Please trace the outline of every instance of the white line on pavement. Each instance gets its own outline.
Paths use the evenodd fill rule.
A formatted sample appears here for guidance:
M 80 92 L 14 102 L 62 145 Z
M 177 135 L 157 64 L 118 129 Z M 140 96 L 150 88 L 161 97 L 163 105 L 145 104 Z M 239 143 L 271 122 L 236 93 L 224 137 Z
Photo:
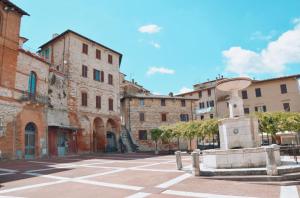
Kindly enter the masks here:
M 32 185 L 28 185 L 20 187 L 13 188 L 5 190 L 0 190 L 0 194 L 12 192 L 17 191 L 29 189 L 34 188 L 42 187 L 52 185 L 63 183 L 68 181 L 66 180 L 61 180 L 59 181 L 50 182 L 37 184 Z
M 211 194 L 205 193 L 189 192 L 183 191 L 167 190 L 161 193 L 163 193 L 164 194 L 180 196 L 187 197 L 205 198 L 252 198 L 250 197 L 239 196 L 223 195 Z
M 80 183 L 89 184 L 100 186 L 115 188 L 120 189 L 133 190 L 138 191 L 143 189 L 143 187 L 127 185 L 111 183 L 101 182 L 86 180 L 75 179 L 73 180 L 72 181 L 72 182 L 76 182 Z
M 12 173 L 18 172 L 18 170 L 8 169 L 0 168 L 0 171 Z
M 9 196 L 0 196 L 0 198 L 23 198 L 25 197 L 21 197 Z
M 74 178 L 77 179 L 85 179 L 94 177 L 106 175 L 115 173 L 124 171 L 127 169 L 123 168 L 125 169 L 119 169 L 111 171 L 100 173 L 93 174 L 80 177 Z
M 130 170 L 146 171 L 148 171 L 152 172 L 150 171 L 155 172 L 181 172 L 183 171 L 177 170 L 170 170 L 156 169 L 150 169 L 136 168 L 127 168 Z
M 281 186 L 280 197 L 281 198 L 299 198 L 298 191 L 296 186 Z
M 125 197 L 128 198 L 143 198 L 148 196 L 152 194 L 151 193 L 139 192 L 137 193 L 136 193 L 132 195 Z
M 0 176 L 9 175 L 14 174 L 16 173 L 1 173 Z
M 29 173 L 24 173 L 22 174 L 34 176 L 47 178 L 51 179 L 62 180 L 68 180 L 72 179 L 72 178 L 57 176 L 52 175 L 48 175 L 36 173 L 28 172 Z
M 180 182 L 192 176 L 189 174 L 184 174 L 182 175 L 181 175 L 177 177 L 166 182 L 156 186 L 156 187 L 161 188 L 167 188 Z

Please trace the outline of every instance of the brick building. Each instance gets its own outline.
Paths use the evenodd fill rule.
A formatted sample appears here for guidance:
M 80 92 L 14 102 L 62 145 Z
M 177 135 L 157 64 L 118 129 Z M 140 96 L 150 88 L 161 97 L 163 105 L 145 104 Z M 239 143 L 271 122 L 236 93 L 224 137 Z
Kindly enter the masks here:
M 121 106 L 122 124 L 131 134 L 140 151 L 150 151 L 155 149 L 155 145 L 151 138 L 150 130 L 164 125 L 168 125 L 180 122 L 185 122 L 193 119 L 193 104 L 194 98 L 186 97 L 176 97 L 171 94 L 169 96 L 163 95 L 154 95 L 144 88 L 133 81 L 131 82 L 125 80 L 121 86 L 124 92 L 122 93 Z M 185 140 L 181 140 L 180 145 L 181 149 L 187 149 L 188 144 Z M 169 149 L 169 145 L 165 143 L 160 144 L 160 150 L 165 150 Z M 177 149 L 177 140 L 173 141 L 171 149 Z
M 68 30 L 59 35 L 54 35 L 52 39 L 41 46 L 39 53 L 51 64 L 49 82 L 49 98 L 50 98 L 48 115 L 49 137 L 49 143 L 50 155 L 57 155 L 61 156 L 69 153 L 82 152 L 113 151 L 118 150 L 118 142 L 120 134 L 120 124 L 119 69 L 121 62 L 122 54 L 71 30 Z
M 47 154 L 47 139 L 46 114 L 47 104 L 48 78 L 49 64 L 37 55 L 22 49 L 22 45 L 27 39 L 20 37 L 20 31 L 21 17 L 28 14 L 20 8 L 6 0 L 1 0 L 0 5 L 0 93 L 0 157 L 3 158 L 31 159 L 37 157 L 41 157 Z

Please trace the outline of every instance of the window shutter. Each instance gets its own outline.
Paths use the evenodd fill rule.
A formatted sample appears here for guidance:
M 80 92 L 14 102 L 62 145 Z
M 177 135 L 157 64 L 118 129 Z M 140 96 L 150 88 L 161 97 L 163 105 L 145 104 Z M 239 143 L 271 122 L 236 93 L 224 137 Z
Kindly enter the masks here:
M 267 110 L 265 104 L 263 107 L 263 112 L 266 112 Z
M 255 112 L 258 112 L 258 107 L 255 107 Z
M 101 71 L 101 82 L 104 82 L 104 71 Z

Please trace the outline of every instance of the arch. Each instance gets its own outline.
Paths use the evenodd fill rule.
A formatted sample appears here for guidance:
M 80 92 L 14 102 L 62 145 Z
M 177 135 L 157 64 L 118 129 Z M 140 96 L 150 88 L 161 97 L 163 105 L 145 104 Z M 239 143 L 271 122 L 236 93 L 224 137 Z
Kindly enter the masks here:
M 34 159 L 36 154 L 36 143 L 37 129 L 36 125 L 32 122 L 30 122 L 26 124 L 25 129 L 25 136 L 24 141 L 25 139 L 25 159 Z
M 111 152 L 117 151 L 118 149 L 118 141 L 119 137 L 118 130 L 118 126 L 116 121 L 110 118 L 107 120 L 106 127 L 106 140 L 107 142 L 106 147 L 106 151 Z
M 34 96 L 36 94 L 37 80 L 37 76 L 35 72 L 33 71 L 31 71 L 29 77 L 28 87 L 28 91 L 30 95 L 30 96 Z
M 106 136 L 105 131 L 104 124 L 103 120 L 99 117 L 97 117 L 94 119 L 93 126 L 93 142 L 92 140 L 93 152 L 105 151 L 106 140 Z

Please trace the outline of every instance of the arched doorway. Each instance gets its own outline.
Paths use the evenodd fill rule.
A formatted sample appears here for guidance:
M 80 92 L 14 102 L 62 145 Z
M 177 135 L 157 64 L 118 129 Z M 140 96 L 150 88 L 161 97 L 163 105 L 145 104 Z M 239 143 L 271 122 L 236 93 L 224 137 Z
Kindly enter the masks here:
M 106 151 L 109 152 L 114 152 L 118 150 L 117 137 L 118 139 L 117 132 L 117 127 L 115 121 L 111 119 L 108 119 L 106 127 L 107 132 L 106 133 L 106 142 L 107 140 Z
M 27 124 L 25 128 L 25 159 L 33 159 L 35 158 L 35 154 L 36 136 L 36 125 L 33 123 L 31 122 Z
M 93 143 L 92 141 L 93 148 L 93 152 L 105 151 L 105 144 L 106 143 L 105 136 L 104 124 L 102 119 L 98 117 L 99 118 L 95 118 L 93 125 Z

